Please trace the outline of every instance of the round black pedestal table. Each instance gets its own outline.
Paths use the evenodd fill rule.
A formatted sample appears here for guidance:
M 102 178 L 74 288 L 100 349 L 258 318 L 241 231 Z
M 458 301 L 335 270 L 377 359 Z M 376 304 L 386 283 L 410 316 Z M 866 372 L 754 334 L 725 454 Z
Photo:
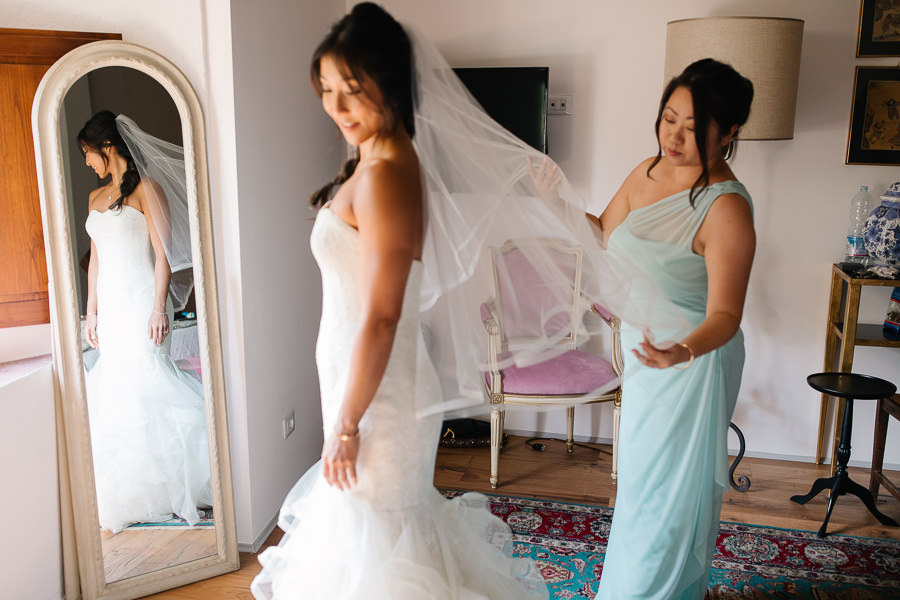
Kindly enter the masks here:
M 888 526 L 900 526 L 897 522 L 877 510 L 871 491 L 851 480 L 847 471 L 847 465 L 849 460 L 854 400 L 874 400 L 892 396 L 897 390 L 895 385 L 883 379 L 866 375 L 850 373 L 817 373 L 807 377 L 807 381 L 810 386 L 820 392 L 846 399 L 846 405 L 837 455 L 838 463 L 834 476 L 815 480 L 809 494 L 792 496 L 791 501 L 801 504 L 805 504 L 823 490 L 830 489 L 831 493 L 824 521 L 818 533 L 818 537 L 825 537 L 827 525 L 838 497 L 849 493 L 858 497 L 881 524 Z

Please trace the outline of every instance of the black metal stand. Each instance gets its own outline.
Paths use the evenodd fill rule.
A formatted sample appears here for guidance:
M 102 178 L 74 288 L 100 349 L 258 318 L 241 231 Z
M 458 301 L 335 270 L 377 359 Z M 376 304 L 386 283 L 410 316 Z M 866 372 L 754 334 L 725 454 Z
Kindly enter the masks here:
M 735 482 L 734 473 L 745 452 L 745 439 L 740 429 L 731 421 L 730 428 L 737 434 L 740 446 L 739 451 L 729 469 L 730 486 L 734 489 L 741 492 L 747 491 L 750 487 L 750 481 L 748 477 L 744 476 L 740 476 L 737 483 Z
M 845 412 L 842 427 L 839 447 L 837 451 L 838 466 L 834 476 L 826 478 L 820 478 L 815 481 L 809 493 L 805 495 L 796 495 L 791 497 L 791 501 L 801 504 L 805 504 L 823 490 L 831 488 L 831 493 L 824 521 L 818 533 L 818 537 L 825 537 L 827 525 L 838 497 L 848 493 L 858 497 L 881 524 L 888 526 L 900 526 L 896 521 L 880 512 L 876 507 L 872 493 L 861 485 L 851 480 L 847 471 L 847 466 L 850 456 L 853 409 L 853 398 L 847 398 Z

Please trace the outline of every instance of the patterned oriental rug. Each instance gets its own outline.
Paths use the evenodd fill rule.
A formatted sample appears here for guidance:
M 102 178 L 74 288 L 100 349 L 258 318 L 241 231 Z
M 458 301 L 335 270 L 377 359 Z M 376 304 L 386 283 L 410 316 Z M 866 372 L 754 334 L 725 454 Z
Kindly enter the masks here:
M 727 522 L 721 522 L 707 597 L 714 599 L 778 599 L 855 600 L 900 599 L 900 541 L 829 534 L 824 540 L 811 532 Z M 488 495 L 493 513 L 507 522 L 513 531 L 516 555 L 530 557 L 538 563 L 555 599 L 578 600 L 593 600 L 599 581 L 613 511 L 609 508 L 526 498 Z M 452 497 L 463 492 L 444 491 L 445 496 Z
M 167 520 L 151 522 L 145 522 L 133 524 L 125 529 L 129 530 L 144 529 L 142 530 L 152 529 L 210 529 L 215 527 L 215 522 L 212 508 L 198 510 L 200 517 L 200 521 L 193 525 L 188 524 L 185 520 L 177 516 Z

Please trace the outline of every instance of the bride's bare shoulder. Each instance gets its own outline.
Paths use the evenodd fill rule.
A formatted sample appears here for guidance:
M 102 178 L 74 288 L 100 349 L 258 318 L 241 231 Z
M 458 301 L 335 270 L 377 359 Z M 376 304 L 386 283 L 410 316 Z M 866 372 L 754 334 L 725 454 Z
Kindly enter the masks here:
M 418 163 L 406 158 L 396 159 L 392 157 L 375 159 L 360 165 L 355 192 L 366 196 L 389 200 L 393 203 L 406 201 L 415 202 L 421 202 L 421 187 L 419 179 Z

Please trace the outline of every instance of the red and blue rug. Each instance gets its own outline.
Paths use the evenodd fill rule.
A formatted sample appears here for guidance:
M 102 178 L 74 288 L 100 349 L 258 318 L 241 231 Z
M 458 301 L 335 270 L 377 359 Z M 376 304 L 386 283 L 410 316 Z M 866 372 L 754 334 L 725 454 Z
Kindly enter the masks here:
M 210 529 L 215 527 L 214 513 L 212 508 L 198 510 L 200 521 L 192 525 L 179 516 L 175 515 L 170 519 L 158 521 L 135 523 L 126 528 L 130 530 L 141 529 L 145 530 L 152 529 Z
M 837 535 L 831 534 L 822 540 L 813 532 L 721 522 L 709 585 L 709 597 L 715 599 L 781 599 L 814 598 L 818 600 L 847 599 L 857 600 L 900 599 L 900 541 Z M 553 598 L 571 600 L 593 600 L 598 585 L 613 512 L 611 508 L 515 497 L 488 495 L 493 513 L 504 520 L 513 530 L 516 555 L 529 557 L 539 563 Z M 450 497 L 462 492 L 444 492 Z

